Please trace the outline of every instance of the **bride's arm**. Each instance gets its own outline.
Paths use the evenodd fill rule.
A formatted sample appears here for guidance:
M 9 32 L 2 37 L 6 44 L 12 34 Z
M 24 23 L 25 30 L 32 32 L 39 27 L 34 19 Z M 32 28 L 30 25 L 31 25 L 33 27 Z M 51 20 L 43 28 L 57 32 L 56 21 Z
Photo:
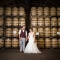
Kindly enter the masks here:
M 35 32 L 34 35 L 34 43 L 36 39 L 35 38 Z

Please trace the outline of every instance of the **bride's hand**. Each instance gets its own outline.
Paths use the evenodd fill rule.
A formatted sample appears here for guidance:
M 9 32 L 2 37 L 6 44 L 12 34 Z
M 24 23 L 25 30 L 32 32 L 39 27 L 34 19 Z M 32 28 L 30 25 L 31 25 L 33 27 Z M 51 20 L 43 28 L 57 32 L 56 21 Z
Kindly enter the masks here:
M 28 39 L 29 38 L 26 38 L 26 42 Z
M 34 41 L 35 42 L 37 42 L 36 38 Z

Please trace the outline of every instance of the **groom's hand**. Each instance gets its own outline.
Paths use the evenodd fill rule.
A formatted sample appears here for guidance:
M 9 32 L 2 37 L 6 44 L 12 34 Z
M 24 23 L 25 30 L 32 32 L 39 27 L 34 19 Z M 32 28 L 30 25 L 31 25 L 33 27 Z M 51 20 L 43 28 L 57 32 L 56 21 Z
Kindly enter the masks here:
M 22 40 L 21 36 L 19 39 L 20 40 Z

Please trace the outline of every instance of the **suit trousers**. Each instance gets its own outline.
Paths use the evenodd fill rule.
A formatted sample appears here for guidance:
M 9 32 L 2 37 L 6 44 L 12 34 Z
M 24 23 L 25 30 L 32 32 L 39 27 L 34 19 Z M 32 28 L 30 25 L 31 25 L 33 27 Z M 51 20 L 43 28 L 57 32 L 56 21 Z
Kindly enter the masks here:
M 20 43 L 20 51 L 23 51 L 24 53 L 25 45 L 25 38 L 21 38 Z

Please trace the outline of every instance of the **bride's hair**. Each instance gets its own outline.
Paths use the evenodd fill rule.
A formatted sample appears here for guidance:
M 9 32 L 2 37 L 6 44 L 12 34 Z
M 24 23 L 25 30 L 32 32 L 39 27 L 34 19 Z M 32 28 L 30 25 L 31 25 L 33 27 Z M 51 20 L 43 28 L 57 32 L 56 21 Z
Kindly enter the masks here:
M 29 28 L 32 30 L 33 32 L 33 28 Z

